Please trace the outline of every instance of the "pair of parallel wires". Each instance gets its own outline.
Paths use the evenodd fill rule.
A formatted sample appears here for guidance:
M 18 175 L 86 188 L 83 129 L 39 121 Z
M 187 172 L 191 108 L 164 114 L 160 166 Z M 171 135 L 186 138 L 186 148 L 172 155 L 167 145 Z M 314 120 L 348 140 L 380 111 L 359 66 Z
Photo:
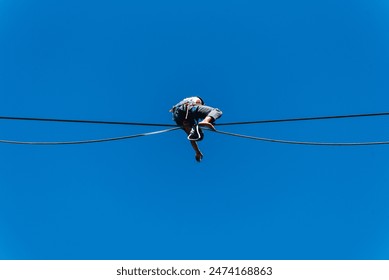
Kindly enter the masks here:
M 133 122 L 127 122 L 105 121 L 93 120 L 42 118 L 19 117 L 5 116 L 0 116 L 0 120 L 23 121 L 48 122 L 79 123 L 89 124 L 112 125 L 142 126 L 159 127 L 171 127 L 166 129 L 143 133 L 117 137 L 98 139 L 75 141 L 57 141 L 45 142 L 21 141 L 0 139 L 0 143 L 8 144 L 31 145 L 65 145 L 86 144 L 106 142 L 117 141 L 140 137 L 155 135 L 170 132 L 182 128 L 174 124 L 147 123 Z M 297 141 L 286 140 L 267 138 L 240 134 L 223 131 L 218 129 L 212 132 L 224 135 L 259 141 L 288 144 L 324 146 L 357 146 L 380 145 L 384 145 L 389 144 L 389 141 L 357 142 L 319 142 Z M 380 116 L 389 116 L 389 112 L 383 112 L 379 113 L 357 114 L 325 116 L 309 117 L 295 118 L 279 119 L 261 120 L 241 122 L 232 122 L 215 124 L 216 127 L 224 126 L 243 125 L 261 124 L 270 123 L 293 122 L 312 121 L 336 119 L 355 118 L 377 117 Z

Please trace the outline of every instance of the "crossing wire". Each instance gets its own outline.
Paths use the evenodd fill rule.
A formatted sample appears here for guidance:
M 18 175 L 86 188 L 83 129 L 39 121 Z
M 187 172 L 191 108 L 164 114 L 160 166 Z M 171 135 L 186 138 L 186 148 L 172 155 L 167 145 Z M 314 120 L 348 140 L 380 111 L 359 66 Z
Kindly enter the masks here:
M 181 128 L 178 127 L 174 128 L 156 131 L 144 133 L 132 135 L 100 139 L 89 140 L 73 141 L 49 142 L 42 142 L 22 141 L 4 140 L 0 140 L 0 143 L 10 144 L 27 145 L 66 145 L 85 144 L 98 143 L 115 141 L 124 140 L 132 138 L 147 136 L 165 133 L 179 129 Z
M 103 124 L 114 125 L 129 125 L 152 126 L 157 126 L 172 127 L 174 128 L 151 132 L 125 136 L 109 138 L 89 140 L 73 141 L 36 142 L 26 141 L 0 140 L 0 143 L 12 144 L 35 145 L 59 145 L 82 144 L 97 143 L 122 140 L 139 137 L 147 136 L 169 132 L 181 128 L 177 125 L 171 124 L 148 123 L 126 122 L 106 121 L 63 119 L 41 118 L 14 117 L 6 116 L 0 116 L 0 119 L 7 120 L 32 121 L 60 122 L 77 123 Z M 214 132 L 226 135 L 260 141 L 280 143 L 288 144 L 303 145 L 337 146 L 356 146 L 379 145 L 384 145 L 389 144 L 389 141 L 359 142 L 350 142 L 346 143 L 338 142 L 320 142 L 298 141 L 283 140 L 252 136 L 216 130 Z M 333 119 L 367 117 L 388 116 L 389 112 L 383 112 L 381 113 L 359 114 L 346 115 L 326 116 L 313 117 L 295 118 L 283 119 L 263 120 L 244 122 L 239 122 L 221 123 L 217 126 L 257 124 L 267 123 L 288 122 L 322 120 Z
M 377 117 L 378 116 L 389 116 L 389 112 L 382 112 L 378 113 L 356 114 L 343 115 L 325 116 L 308 117 L 296 118 L 276 119 L 264 120 L 248 121 L 236 122 L 220 123 L 214 125 L 218 126 L 243 125 L 256 124 L 286 122 L 310 121 L 317 120 L 340 119 L 345 118 Z M 99 124 L 114 125 L 120 125 L 143 126 L 151 126 L 174 127 L 178 126 L 175 124 L 147 123 L 137 122 L 130 122 L 108 121 L 93 120 L 71 119 L 45 118 L 22 117 L 4 116 L 0 116 L 0 119 L 6 120 L 29 121 L 56 122 L 79 123 Z
M 53 122 L 77 123 L 97 124 L 114 125 L 121 125 L 142 126 L 154 126 L 173 127 L 177 127 L 177 125 L 173 124 L 166 124 L 150 123 L 128 122 L 110 121 L 88 120 L 67 119 L 47 118 L 43 118 L 23 117 L 1 116 L 0 115 L 0 119 L 6 120 L 27 121 Z
M 328 116 L 306 117 L 298 118 L 276 119 L 264 120 L 250 121 L 236 122 L 222 123 L 216 125 L 220 126 L 240 125 L 257 124 L 269 123 L 290 122 L 307 121 L 322 120 L 337 119 L 352 118 L 371 117 L 384 116 L 388 116 L 389 112 L 380 112 L 382 113 L 378 113 L 356 114 L 342 115 Z
M 240 134 L 217 130 L 213 132 L 226 135 L 243 138 L 260 141 L 278 143 L 288 144 L 301 145 L 327 146 L 364 146 L 381 145 L 385 145 L 389 144 L 389 141 L 385 141 L 365 142 L 318 142 L 298 141 L 284 140 L 268 138 L 259 137 Z

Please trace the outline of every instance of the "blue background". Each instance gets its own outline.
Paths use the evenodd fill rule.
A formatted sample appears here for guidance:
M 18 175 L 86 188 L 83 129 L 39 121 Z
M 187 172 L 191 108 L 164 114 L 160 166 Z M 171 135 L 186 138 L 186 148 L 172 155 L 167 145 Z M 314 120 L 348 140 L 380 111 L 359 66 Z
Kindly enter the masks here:
M 316 147 L 266 143 L 207 132 L 200 146 L 204 154 L 204 161 L 198 164 L 183 131 L 108 143 L 70 146 L 38 146 L 0 145 L 0 259 L 389 259 L 389 146 L 349 147 Z M 228 122 L 388 111 L 389 35 L 389 4 L 385 0 L 267 1 L 172 1 L 74 1 L 22 1 L 1 0 L 0 8 L 0 115 L 7 116 L 171 123 L 170 107 L 184 97 L 199 95 L 210 105 L 220 108 L 225 113 L 219 122 Z M 389 140 L 388 117 L 220 127 L 221 130 L 271 138 L 306 141 L 356 142 Z M 27 141 L 66 141 L 104 138 L 159 130 L 154 127 L 140 127 L 11 121 L 0 120 L 0 139 Z

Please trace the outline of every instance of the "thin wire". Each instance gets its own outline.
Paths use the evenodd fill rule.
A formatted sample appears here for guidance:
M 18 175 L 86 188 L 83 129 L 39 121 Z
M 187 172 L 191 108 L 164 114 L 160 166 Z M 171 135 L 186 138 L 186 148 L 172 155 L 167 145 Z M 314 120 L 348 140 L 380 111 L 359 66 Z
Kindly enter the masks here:
M 388 116 L 389 112 L 382 112 L 380 113 L 358 114 L 342 115 L 328 116 L 308 117 L 298 118 L 278 119 L 262 120 L 250 121 L 238 122 L 220 123 L 214 124 L 217 126 L 240 125 L 255 124 L 271 123 L 286 122 L 307 121 L 318 120 L 335 119 L 348 118 L 371 117 L 382 116 Z M 147 126 L 177 127 L 178 126 L 175 124 L 145 123 L 135 122 L 126 122 L 108 121 L 86 120 L 65 119 L 45 118 L 16 117 L 8 116 L 0 116 L 0 119 L 7 120 L 32 121 L 57 122 L 80 123 L 98 124 L 117 125 Z
M 38 118 L 12 117 L 6 116 L 0 116 L 0 119 L 12 120 L 29 121 L 65 122 L 78 123 L 108 124 L 113 125 L 130 125 L 175 127 L 175 128 L 158 131 L 126 136 L 110 138 L 79 141 L 55 142 L 30 142 L 6 140 L 0 140 L 0 143 L 15 144 L 44 145 L 55 145 L 78 144 L 82 144 L 103 142 L 114 141 L 163 133 L 175 130 L 181 128 L 176 125 L 172 124 L 142 123 L 130 122 L 97 121 L 91 120 L 81 120 Z M 351 146 L 374 145 L 384 145 L 389 144 L 389 141 L 344 143 L 330 142 L 308 142 L 283 140 L 259 137 L 220 131 L 218 129 L 217 133 L 238 137 L 261 141 L 281 143 L 289 144 L 308 145 L 335 146 Z M 347 118 L 368 117 L 385 116 L 389 115 L 389 112 L 384 112 L 380 113 L 360 114 L 313 117 L 266 120 L 243 122 L 223 123 L 217 124 L 218 126 L 252 124 L 283 122 L 304 121 L 334 119 Z
M 20 117 L 0 116 L 0 119 L 7 120 L 28 121 L 34 121 L 53 122 L 57 122 L 78 123 L 82 123 L 97 124 L 118 125 L 122 125 L 143 126 L 154 126 L 173 127 L 177 127 L 177 125 L 173 124 L 169 124 L 149 123 L 127 122 L 107 121 L 85 120 L 66 119 L 44 118 L 40 118 Z
M 318 142 L 296 141 L 284 140 L 251 136 L 217 130 L 209 130 L 221 134 L 237 137 L 266 142 L 271 142 L 287 144 L 304 145 L 329 146 L 356 146 L 379 145 L 384 145 L 389 144 L 389 141 L 363 142 Z M 118 137 L 98 139 L 75 141 L 49 142 L 40 142 L 24 141 L 4 140 L 0 140 L 0 143 L 8 144 L 29 145 L 65 145 L 86 144 L 106 142 L 124 140 L 132 138 L 141 137 L 159 134 L 170 132 L 181 128 L 179 126 L 174 128 L 168 129 L 151 132 L 132 135 Z
M 384 112 L 380 113 L 358 114 L 345 115 L 325 116 L 312 117 L 294 118 L 283 119 L 263 120 L 251 121 L 239 122 L 219 123 L 218 126 L 238 125 L 257 124 L 269 123 L 288 122 L 304 121 L 321 120 L 333 119 L 350 118 L 369 117 L 384 116 L 388 116 L 389 112 Z
M 389 141 L 369 142 L 348 142 L 350 143 L 342 142 L 311 142 L 295 141 L 283 140 L 267 138 L 251 136 L 233 133 L 217 130 L 213 132 L 215 132 L 221 134 L 237 137 L 243 138 L 260 141 L 271 142 L 287 144 L 304 145 L 326 146 L 366 146 L 371 145 L 385 145 L 389 144 Z
M 179 129 L 180 129 L 180 127 L 176 127 L 174 128 L 157 131 L 151 132 L 132 135 L 118 137 L 99 139 L 90 140 L 74 141 L 52 142 L 33 142 L 5 140 L 0 140 L 0 143 L 10 144 L 29 145 L 65 145 L 84 144 L 99 143 L 103 142 L 116 141 L 122 140 L 139 137 L 154 135 L 158 134 L 165 133 Z

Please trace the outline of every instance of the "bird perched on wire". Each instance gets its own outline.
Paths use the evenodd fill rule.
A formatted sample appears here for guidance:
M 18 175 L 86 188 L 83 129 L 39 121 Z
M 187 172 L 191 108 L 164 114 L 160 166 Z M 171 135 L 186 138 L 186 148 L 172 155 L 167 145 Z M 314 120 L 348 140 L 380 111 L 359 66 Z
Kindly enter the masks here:
M 191 145 L 195 152 L 195 157 L 196 161 L 200 162 L 202 160 L 203 156 L 196 142 L 203 140 L 204 134 L 201 127 L 206 127 L 212 130 L 215 130 L 213 123 L 222 116 L 222 111 L 217 108 L 206 106 L 202 98 L 198 96 L 193 97 L 188 97 L 182 100 L 171 108 L 170 111 L 173 115 L 173 119 L 178 125 L 182 127 L 187 134 L 190 141 Z

